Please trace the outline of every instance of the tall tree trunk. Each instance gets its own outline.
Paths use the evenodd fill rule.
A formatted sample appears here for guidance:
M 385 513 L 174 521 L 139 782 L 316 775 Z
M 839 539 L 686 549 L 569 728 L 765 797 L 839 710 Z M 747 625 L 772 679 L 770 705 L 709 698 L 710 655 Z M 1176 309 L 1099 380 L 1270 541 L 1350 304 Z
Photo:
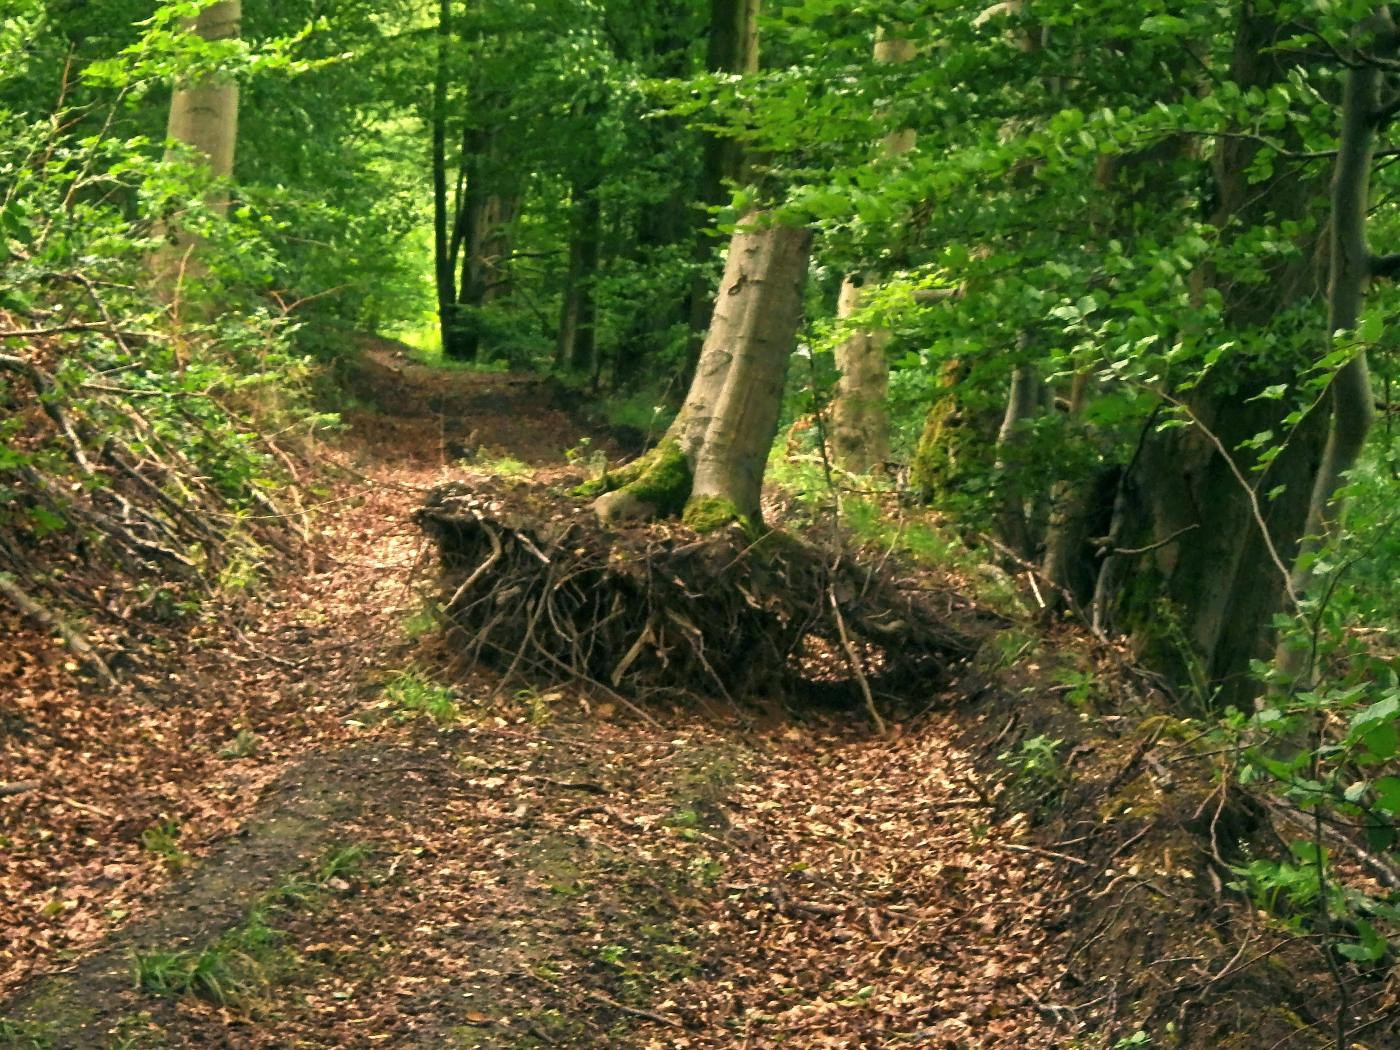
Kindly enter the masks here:
M 1043 544 L 1042 574 L 1051 585 L 1044 595 L 1048 612 L 1059 611 L 1070 597 L 1076 605 L 1087 606 L 1092 602 L 1104 548 L 1100 539 L 1110 526 L 1118 468 L 1109 464 L 1096 472 L 1087 470 L 1058 480 L 1052 487 L 1049 505 L 1049 521 Z M 1105 202 L 1102 220 L 1092 223 L 1095 238 L 1100 244 L 1116 239 L 1127 241 L 1134 237 L 1134 216 L 1143 211 L 1159 212 L 1176 206 L 1174 179 L 1160 177 L 1173 164 L 1196 157 L 1196 139 L 1182 135 L 1127 154 L 1100 155 L 1094 177 L 1097 195 Z M 1097 387 L 1092 368 L 1074 374 L 1065 406 L 1069 441 L 1095 442 L 1094 426 L 1083 424 L 1081 417 Z
M 838 463 L 851 472 L 861 474 L 883 467 L 890 453 L 887 401 L 889 385 L 889 369 L 886 352 L 890 336 L 886 330 L 854 330 L 836 347 L 835 358 L 839 375 L 836 396 L 832 405 L 831 436 L 833 453 Z M 848 274 L 842 284 L 838 300 L 838 317 L 844 319 L 856 314 L 861 305 L 863 282 Z
M 698 528 L 711 528 L 736 520 L 756 525 L 761 519 L 760 498 L 764 464 L 776 433 L 786 369 L 800 323 L 811 241 L 810 231 L 771 223 L 763 214 L 748 215 L 732 239 L 712 321 L 686 401 L 658 448 L 610 482 L 619 487 L 600 498 L 595 508 L 605 521 L 685 512 L 687 521 Z
M 727 373 L 694 462 L 694 482 L 686 511 L 687 521 L 699 527 L 737 518 L 758 524 L 764 467 L 777 430 L 787 367 L 801 317 L 811 238 L 808 230 L 776 225 L 735 236 L 703 355 L 713 347 L 730 358 Z
M 1348 71 L 1344 92 L 1338 153 L 1333 173 L 1329 246 L 1328 333 L 1330 338 L 1354 339 L 1370 281 L 1381 268 L 1367 245 L 1367 225 L 1371 178 L 1378 130 L 1383 121 L 1381 90 L 1383 74 L 1379 64 L 1362 59 Z M 1371 429 L 1374 413 L 1374 399 L 1365 347 L 1358 345 L 1332 381 L 1330 395 L 1331 426 L 1312 490 L 1303 543 L 1290 580 L 1294 595 L 1305 595 L 1313 581 L 1313 560 L 1323 541 L 1336 529 L 1342 508 L 1337 493 L 1345 473 L 1356 464 Z M 1380 60 L 1390 60 L 1396 52 L 1395 27 L 1386 6 L 1374 13 L 1357 34 L 1374 55 L 1377 49 L 1369 37 L 1380 37 Z M 1280 645 L 1276 666 L 1290 678 L 1310 672 L 1305 651 Z
M 1071 594 L 1077 602 L 1087 601 L 1093 589 L 1094 574 L 1080 571 L 1088 544 L 1096 486 L 1093 478 L 1073 478 L 1057 482 L 1051 489 L 1049 526 L 1046 532 L 1041 573 L 1059 590 L 1044 596 L 1050 610 L 1058 610 L 1064 602 L 1064 594 Z M 1080 372 L 1074 376 L 1065 412 L 1072 425 L 1079 420 L 1088 401 L 1093 380 L 1088 372 Z
M 559 364 L 579 373 L 585 372 L 594 366 L 596 359 L 596 289 L 602 233 L 602 213 L 597 184 L 576 187 L 572 209 L 569 265 L 563 302 L 556 359 Z
M 786 371 L 801 320 L 812 238 L 810 230 L 783 225 L 757 210 L 746 216 L 732 236 L 712 317 L 685 403 L 658 446 L 615 478 L 604 478 L 599 487 L 609 489 L 594 505 L 604 522 L 684 512 L 686 523 L 704 532 L 736 521 L 752 528 L 761 525 L 761 493 L 764 467 L 777 430 Z M 743 27 L 750 59 L 756 67 L 758 0 L 743 0 Z
M 1023 467 L 1017 454 L 1025 442 L 1026 428 L 1039 412 L 1044 387 L 1035 365 L 1021 364 L 1014 369 L 1005 413 L 997 437 L 997 455 L 996 470 L 1000 480 L 996 497 L 998 508 L 998 528 L 1002 541 L 1021 558 L 1028 559 L 1034 555 L 1036 544 L 1033 525 L 1034 515 L 1028 508 L 1026 491 L 1019 477 Z
M 452 37 L 451 0 L 440 0 L 432 117 L 432 163 L 434 206 L 434 264 L 440 338 L 444 356 L 455 360 L 463 357 L 463 335 L 458 315 L 453 243 L 450 235 L 449 194 L 447 171 L 447 110 L 449 65 Z
M 466 189 L 461 220 L 461 266 L 458 297 L 458 314 L 462 331 L 457 356 L 464 360 L 475 360 L 480 356 L 484 333 L 481 322 L 482 309 L 505 294 L 509 287 L 510 259 L 513 249 L 513 226 L 519 215 L 521 200 L 517 187 L 501 173 L 498 147 L 491 132 L 478 129 L 466 135 L 470 154 L 466 160 Z
M 1030 503 L 1021 475 L 1023 471 L 1020 454 L 1029 424 L 1039 412 L 1048 393 L 1036 367 L 1023 361 L 1014 366 L 1008 387 L 1005 411 L 997 434 L 995 471 L 998 478 L 998 489 L 995 495 L 997 517 L 996 528 L 1003 543 L 1023 560 L 1035 557 L 1039 536 L 1039 506 Z M 1031 55 L 1041 50 L 1045 39 L 1044 30 L 1036 26 L 1024 26 L 1010 32 L 1010 41 L 1024 54 Z M 1016 337 L 1018 356 L 1024 358 L 1025 349 L 1035 339 L 1032 330 L 1022 330 Z M 1023 16 L 1029 8 L 1029 0 L 1008 0 L 1007 10 Z M 1018 176 L 1024 180 L 1030 177 L 1032 169 L 1028 168 Z
M 757 72 L 759 65 L 758 15 L 761 0 L 711 0 L 710 32 L 707 55 L 707 69 L 713 73 L 746 74 Z M 699 204 L 705 208 L 719 207 L 726 199 L 726 182 L 740 180 L 745 166 L 742 145 L 727 137 L 708 132 L 705 137 Z M 714 303 L 705 275 L 699 273 L 692 285 L 689 300 L 690 346 L 689 359 L 694 361 L 701 348 Z M 709 222 L 707 214 L 698 226 L 695 253 L 697 265 L 710 258 Z
M 203 158 L 210 175 L 224 181 L 233 175 L 237 143 L 240 93 L 237 81 L 227 77 L 214 77 L 175 85 L 168 118 L 167 139 L 192 149 Z M 163 230 L 164 242 L 150 261 L 155 282 L 163 297 L 175 299 L 181 279 L 203 271 L 195 253 L 195 237 L 179 228 Z M 241 28 L 241 0 L 219 0 L 185 23 L 187 29 L 208 41 L 238 38 Z M 220 186 L 205 203 L 220 214 L 226 213 L 229 201 L 225 190 Z
M 836 460 L 853 473 L 865 473 L 883 466 L 890 453 L 889 420 L 887 406 L 889 368 L 886 353 L 890 333 L 880 330 L 856 330 L 837 346 L 835 356 L 839 376 L 836 396 L 832 408 L 832 444 Z M 880 64 L 908 63 L 917 53 L 911 40 L 887 36 L 882 31 L 877 34 L 873 57 Z M 838 300 L 838 317 L 851 317 L 860 309 L 863 287 L 879 278 L 875 273 L 845 276 Z M 899 156 L 914 149 L 917 134 L 911 129 L 898 129 L 885 136 L 883 150 L 887 156 Z
M 1264 431 L 1283 433 L 1288 405 L 1256 396 L 1270 386 L 1295 383 L 1297 376 L 1274 355 L 1241 351 L 1207 373 L 1180 402 L 1191 425 L 1146 434 L 1133 464 L 1124 472 L 1112 534 L 1121 552 L 1107 557 L 1101 571 L 1099 622 L 1127 631 L 1139 656 L 1175 680 L 1211 692 L 1219 703 L 1247 707 L 1257 690 L 1249 664 L 1271 652 L 1271 620 L 1286 595 L 1286 566 L 1291 565 L 1302 537 L 1327 431 L 1326 419 L 1317 413 L 1302 422 L 1281 453 L 1264 467 L 1245 442 Z M 1202 281 L 1216 283 L 1230 328 L 1240 332 L 1268 330 L 1286 338 L 1291 323 L 1288 310 L 1318 294 L 1317 229 L 1323 194 L 1320 180 L 1297 165 L 1280 164 L 1267 182 L 1251 181 L 1248 170 L 1261 145 L 1247 137 L 1222 136 L 1215 148 L 1216 184 L 1220 205 L 1216 221 L 1226 242 L 1249 236 L 1261 226 L 1289 222 L 1300 228 L 1296 252 L 1270 261 L 1262 281 L 1238 281 L 1202 273 Z M 1274 50 L 1280 28 L 1273 19 L 1246 9 L 1239 26 L 1232 73 L 1241 88 L 1266 88 L 1287 78 L 1300 60 L 1295 53 Z

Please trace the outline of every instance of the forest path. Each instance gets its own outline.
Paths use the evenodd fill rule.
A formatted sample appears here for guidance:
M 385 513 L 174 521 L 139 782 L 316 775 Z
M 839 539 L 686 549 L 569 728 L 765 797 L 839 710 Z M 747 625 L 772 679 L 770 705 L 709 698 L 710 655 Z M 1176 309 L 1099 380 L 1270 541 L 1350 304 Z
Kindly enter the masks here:
M 71 1047 L 878 1047 L 1054 1047 L 1047 991 L 1064 966 L 1049 932 L 1075 905 L 1055 894 L 1057 859 L 1022 843 L 1017 821 L 989 827 L 972 758 L 953 743 L 968 726 L 935 711 L 894 741 L 871 740 L 862 721 L 834 717 L 757 729 L 736 713 L 660 712 L 652 725 L 564 690 L 495 696 L 495 682 L 479 671 L 447 690 L 432 682 L 433 644 L 412 638 L 426 567 L 423 539 L 408 518 L 428 487 L 464 471 L 452 461 L 464 455 L 510 470 L 563 471 L 563 451 L 583 433 L 548 385 L 529 378 L 430 369 L 406 360 L 393 343 L 371 343 L 355 385 L 366 406 L 349 412 L 317 516 L 313 562 L 172 647 L 162 673 L 143 676 L 124 696 L 78 702 L 53 690 L 57 666 L 41 653 L 15 674 L 32 697 L 32 725 L 18 756 L 44 790 L 4 803 L 0 870 L 5 926 L 18 934 L 4 947 L 0 1045 Z

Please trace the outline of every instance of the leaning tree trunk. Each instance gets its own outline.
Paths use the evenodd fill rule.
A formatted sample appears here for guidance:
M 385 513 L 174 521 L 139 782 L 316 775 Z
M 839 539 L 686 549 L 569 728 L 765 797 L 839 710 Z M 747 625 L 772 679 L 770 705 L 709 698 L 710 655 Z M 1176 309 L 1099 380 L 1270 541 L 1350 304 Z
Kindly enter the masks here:
M 706 68 L 712 73 L 749 74 L 757 72 L 759 65 L 758 15 L 761 0 L 711 0 L 711 9 Z M 727 182 L 741 179 L 745 164 L 743 147 L 732 138 L 709 132 L 704 139 L 699 204 L 704 209 L 719 207 L 724 202 Z M 702 340 L 714 306 L 704 272 L 697 274 L 691 286 L 689 301 L 690 342 L 688 358 L 693 363 L 702 349 Z M 695 261 L 698 267 L 710 258 L 709 217 L 706 212 L 696 230 Z
M 776 224 L 756 212 L 748 216 L 733 236 L 712 320 L 690 391 L 678 416 L 657 448 L 620 474 L 601 483 L 611 489 L 594 506 L 605 522 L 683 513 L 687 522 L 703 531 L 737 520 L 754 526 L 761 521 L 760 498 L 764 466 L 777 429 L 786 369 L 800 323 L 811 241 L 809 230 Z
M 1047 613 L 1055 613 L 1068 604 L 1083 608 L 1090 606 L 1106 547 L 1102 539 L 1110 526 L 1119 464 L 1104 464 L 1095 470 L 1081 469 L 1057 480 L 1051 488 L 1048 526 L 1044 536 L 1041 572 L 1049 586 L 1044 595 Z M 1144 212 L 1164 213 L 1178 206 L 1177 181 L 1166 174 L 1176 165 L 1197 157 L 1197 139 L 1187 136 L 1170 137 L 1134 152 L 1099 156 L 1095 166 L 1095 193 L 1106 203 L 1101 220 L 1091 223 L 1095 241 L 1101 245 L 1115 239 L 1132 240 L 1136 216 Z M 1095 366 L 1083 366 L 1073 376 L 1064 405 L 1069 440 L 1098 446 L 1105 436 L 1082 418 L 1098 388 Z
M 173 144 L 193 150 L 214 178 L 225 181 L 233 174 L 238 130 L 239 88 L 237 81 L 227 76 L 216 76 L 178 84 L 172 95 L 166 138 Z M 186 276 L 199 272 L 200 264 L 195 256 L 196 238 L 186 230 L 168 227 L 164 232 L 163 243 L 150 260 L 157 287 L 169 298 L 178 298 L 180 283 Z M 238 38 L 241 26 L 241 0 L 218 0 L 185 25 L 207 42 Z M 206 205 L 220 214 L 226 214 L 229 202 L 226 191 L 220 186 L 206 199 Z M 166 159 L 173 159 L 179 154 L 173 147 Z
M 1243 350 L 1210 370 L 1176 405 L 1191 425 L 1146 433 L 1136 459 L 1123 474 L 1111 534 L 1116 550 L 1103 562 L 1095 620 L 1127 632 L 1139 657 L 1175 681 L 1210 695 L 1217 704 L 1247 707 L 1257 692 L 1250 662 L 1270 655 L 1273 618 L 1284 602 L 1288 573 L 1303 534 L 1327 431 L 1326 418 L 1316 412 L 1295 429 L 1281 452 L 1265 465 L 1247 443 L 1261 432 L 1286 433 L 1288 404 L 1259 395 L 1271 386 L 1296 384 L 1296 371 L 1267 350 L 1255 355 Z M 1249 338 L 1249 332 L 1305 338 L 1316 322 L 1295 308 L 1318 295 L 1317 230 L 1323 186 L 1317 176 L 1300 165 L 1281 165 L 1266 183 L 1251 181 L 1248 168 L 1262 145 L 1247 137 L 1225 136 L 1216 145 L 1217 224 L 1228 241 L 1253 235 L 1262 227 L 1290 223 L 1300 229 L 1295 252 L 1267 262 L 1262 280 L 1248 282 L 1202 273 L 1202 280 L 1217 285 L 1231 330 L 1246 334 L 1241 346 L 1270 342 Z M 1244 89 L 1280 83 L 1297 68 L 1298 53 L 1274 50 L 1280 27 L 1273 19 L 1246 11 L 1236 41 L 1232 79 Z
M 865 473 L 883 466 L 890 454 L 890 427 L 887 406 L 889 368 L 886 353 L 890 333 L 877 329 L 862 329 L 851 332 L 835 349 L 836 365 L 840 374 L 832 412 L 831 436 L 835 459 L 853 473 Z M 910 40 L 878 34 L 874 51 L 875 62 L 882 64 L 907 63 L 913 59 L 917 50 Z M 860 310 L 863 288 L 878 275 L 846 275 L 838 299 L 838 317 L 848 318 Z M 898 156 L 910 152 L 916 144 L 916 131 L 901 128 L 884 137 L 883 149 L 886 156 Z

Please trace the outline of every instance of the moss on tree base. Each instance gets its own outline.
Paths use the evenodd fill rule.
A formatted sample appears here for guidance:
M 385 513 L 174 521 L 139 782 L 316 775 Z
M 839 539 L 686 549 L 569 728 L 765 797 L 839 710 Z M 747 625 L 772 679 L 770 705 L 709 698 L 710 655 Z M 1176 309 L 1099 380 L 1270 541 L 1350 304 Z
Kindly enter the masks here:
M 683 512 L 692 487 L 692 472 L 685 454 L 674 440 L 667 440 L 614 475 L 608 476 L 574 490 L 581 495 L 599 495 L 594 507 L 602 521 L 611 522 L 637 518 L 671 517 Z
M 761 524 L 756 515 L 746 515 L 730 500 L 718 497 L 692 497 L 686 502 L 683 515 L 683 523 L 701 534 L 712 532 L 731 524 L 741 524 L 747 532 L 756 530 Z

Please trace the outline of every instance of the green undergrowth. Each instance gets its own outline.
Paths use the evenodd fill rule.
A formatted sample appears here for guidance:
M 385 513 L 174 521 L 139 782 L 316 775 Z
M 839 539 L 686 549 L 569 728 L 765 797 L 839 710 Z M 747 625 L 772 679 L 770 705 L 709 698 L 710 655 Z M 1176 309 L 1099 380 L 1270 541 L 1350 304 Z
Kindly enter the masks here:
M 48 1050 L 57 1032 L 53 1024 L 41 1022 L 29 1022 L 0 1018 L 0 1046 L 8 1050 Z
M 929 513 L 904 507 L 899 493 L 883 479 L 875 477 L 854 478 L 835 471 L 829 473 L 821 463 L 789 458 L 777 447 L 769 460 L 765 482 L 793 498 L 795 513 L 787 526 L 818 532 L 823 527 L 829 528 L 833 511 L 837 514 L 842 532 L 868 551 L 881 555 L 890 552 L 924 568 L 949 572 L 970 583 L 979 602 L 999 611 L 1018 612 L 1026 608 L 1014 585 L 1001 573 L 990 569 L 984 553 L 974 550 Z
M 667 401 L 673 391 L 654 388 L 641 390 L 599 391 L 588 380 L 573 374 L 555 372 L 554 379 L 577 396 L 579 418 L 588 424 L 599 429 L 621 432 L 620 436 L 642 441 L 645 447 L 649 447 L 664 435 L 676 416 L 676 407 Z
M 446 357 L 442 352 L 440 345 L 436 341 L 427 345 L 415 345 L 409 354 L 409 358 L 416 363 L 428 367 L 450 371 L 488 375 L 506 374 L 512 370 L 508 361 L 492 359 L 468 360 L 458 360 Z
M 448 727 L 460 721 L 464 713 L 454 691 L 433 682 L 420 671 L 410 669 L 393 673 L 384 684 L 384 700 L 403 720 L 417 716 L 426 717 L 440 727 Z
M 201 947 L 135 952 L 131 960 L 134 983 L 143 991 L 163 997 L 191 996 L 222 1007 L 251 1008 L 273 988 L 292 981 L 303 968 L 303 962 L 290 943 L 289 935 L 278 924 L 296 913 L 318 910 L 336 893 L 349 889 L 348 880 L 360 874 L 367 854 L 364 848 L 355 845 L 331 848 L 308 870 L 290 875 L 260 897 L 241 922 Z
M 311 405 L 316 366 L 296 345 L 294 325 L 263 297 L 274 267 L 261 231 L 244 208 L 225 216 L 202 206 L 208 180 L 146 139 L 80 135 L 68 112 L 31 120 L 0 107 L 0 171 L 5 171 L 6 192 L 0 200 L 0 334 L 0 356 L 0 546 L 7 550 L 14 582 L 42 604 L 47 595 L 88 593 L 83 571 L 101 572 L 103 584 L 140 596 L 127 619 L 170 620 L 195 613 L 212 592 L 246 591 L 256 580 L 289 508 L 281 498 L 299 447 L 336 419 Z M 162 288 L 151 274 L 156 242 L 151 233 L 176 214 L 200 244 L 200 279 Z
M 471 460 L 470 465 L 472 469 L 506 479 L 524 479 L 532 475 L 533 469 L 525 462 L 509 454 L 493 456 L 479 451 L 477 457 Z

